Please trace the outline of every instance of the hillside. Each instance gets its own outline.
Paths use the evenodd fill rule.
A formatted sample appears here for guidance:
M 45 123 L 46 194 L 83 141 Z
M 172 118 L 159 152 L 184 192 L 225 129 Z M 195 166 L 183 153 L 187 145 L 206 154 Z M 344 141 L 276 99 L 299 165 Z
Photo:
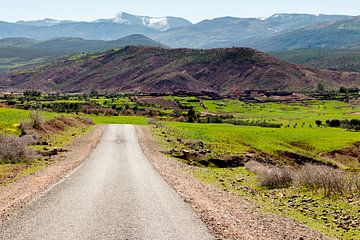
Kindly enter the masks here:
M 111 41 L 93 40 L 87 40 L 79 38 L 58 38 L 45 41 L 38 41 L 33 39 L 17 38 L 0 39 L 0 70 L 6 70 L 31 64 L 48 61 L 50 59 L 61 55 L 85 52 L 92 52 L 103 51 L 115 48 L 119 48 L 131 45 L 138 46 L 158 46 L 167 47 L 143 35 L 136 34 L 124 37 L 120 39 Z
M 96 89 L 100 91 L 117 92 L 155 93 L 168 94 L 184 92 L 189 93 L 204 93 L 215 92 L 222 95 L 235 94 L 250 89 L 303 91 L 314 90 L 320 82 L 328 88 L 337 88 L 341 86 L 360 86 L 360 75 L 356 73 L 346 73 L 334 72 L 310 68 L 291 64 L 281 61 L 261 52 L 247 48 L 216 49 L 208 50 L 182 49 L 164 49 L 152 47 L 127 47 L 119 50 L 113 50 L 101 53 L 74 56 L 60 59 L 55 62 L 45 66 L 35 67 L 29 70 L 10 73 L 0 78 L 0 84 L 7 89 L 36 89 L 47 91 L 81 92 Z
M 314 67 L 331 70 L 341 71 L 345 71 L 360 72 L 360 49 L 330 49 L 326 48 L 322 49 L 311 49 L 301 49 L 289 51 L 275 52 L 270 52 L 271 55 L 284 61 L 296 64 L 301 64 L 309 66 Z
M 346 48 L 351 49 L 356 48 L 360 48 L 360 17 L 355 17 L 349 19 L 325 22 L 309 26 L 299 29 L 287 32 L 285 32 L 271 38 L 267 39 L 267 41 L 259 41 L 254 45 L 266 51 L 278 51 L 308 48 Z

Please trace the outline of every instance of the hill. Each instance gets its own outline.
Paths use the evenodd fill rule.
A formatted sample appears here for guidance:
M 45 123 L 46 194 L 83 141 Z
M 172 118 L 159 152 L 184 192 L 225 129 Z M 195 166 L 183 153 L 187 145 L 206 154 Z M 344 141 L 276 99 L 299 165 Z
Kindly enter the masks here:
M 275 57 L 288 62 L 296 64 L 301 64 L 309 66 L 314 67 L 331 70 L 341 71 L 345 71 L 360 72 L 360 49 L 330 49 L 326 48 L 322 49 L 314 49 L 301 49 L 288 51 L 276 52 L 271 52 L 270 54 Z
M 360 48 L 360 17 L 355 17 L 350 19 L 325 22 L 309 26 L 289 32 L 285 32 L 271 38 L 267 39 L 267 41 L 259 41 L 255 45 L 264 50 L 269 51 L 277 51 L 299 49 L 312 47 L 310 48 Z
M 35 63 L 47 61 L 51 58 L 57 57 L 61 55 L 85 52 L 95 52 L 124 47 L 129 45 L 142 46 L 160 46 L 165 47 L 165 46 L 145 36 L 137 34 L 138 35 L 132 35 L 113 41 L 91 40 L 87 40 L 79 38 L 58 38 L 45 41 L 39 41 L 32 39 L 16 38 L 0 39 L 0 70 L 6 70 Z
M 7 89 L 37 89 L 45 91 L 81 92 L 93 89 L 110 92 L 125 92 L 171 94 L 184 92 L 190 94 L 211 93 L 215 92 L 222 95 L 237 94 L 242 91 L 251 89 L 299 91 L 307 91 L 316 89 L 318 83 L 322 83 L 327 88 L 337 88 L 341 86 L 351 87 L 360 86 L 360 74 L 335 72 L 322 70 L 290 64 L 276 59 L 264 53 L 248 48 L 215 49 L 209 50 L 181 49 L 166 49 L 151 47 L 127 47 L 119 50 L 112 50 L 101 53 L 74 56 L 60 59 L 48 65 L 33 68 L 29 70 L 13 72 L 1 77 L 0 84 Z

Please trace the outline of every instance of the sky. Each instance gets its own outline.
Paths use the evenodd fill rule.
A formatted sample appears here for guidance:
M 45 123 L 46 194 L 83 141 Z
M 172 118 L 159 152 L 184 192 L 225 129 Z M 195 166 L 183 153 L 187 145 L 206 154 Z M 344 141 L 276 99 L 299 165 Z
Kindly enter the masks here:
M 205 19 L 209 19 L 226 16 L 243 17 L 268 17 L 276 13 L 299 13 L 322 14 L 335 14 L 360 15 L 360 0 L 95 0 L 0 0 L 0 20 L 12 22 L 19 20 L 31 20 L 48 18 L 52 18 L 60 20 L 73 20 L 90 21 L 103 18 L 110 18 L 118 12 L 123 11 L 137 15 L 156 16 L 172 16 L 183 17 L 195 23 Z

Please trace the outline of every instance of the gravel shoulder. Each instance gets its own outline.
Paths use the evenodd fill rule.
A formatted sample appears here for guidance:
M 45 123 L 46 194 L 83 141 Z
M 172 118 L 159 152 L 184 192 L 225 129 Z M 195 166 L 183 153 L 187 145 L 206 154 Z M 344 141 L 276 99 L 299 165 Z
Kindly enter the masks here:
M 40 195 L 62 179 L 68 174 L 83 163 L 91 152 L 97 145 L 105 128 L 103 125 L 98 125 L 90 132 L 84 135 L 79 136 L 75 138 L 65 147 L 68 151 L 60 154 L 54 159 L 53 163 L 44 169 L 23 178 L 7 186 L 0 187 L 0 224 L 10 218 L 15 217 L 19 210 L 25 207 L 27 203 L 31 201 Z
M 255 204 L 241 197 L 211 185 L 202 183 L 192 176 L 191 172 L 194 168 L 163 155 L 159 146 L 157 146 L 148 127 L 142 126 L 137 127 L 140 146 L 147 157 L 168 183 L 182 198 L 192 206 L 206 224 L 210 232 L 219 239 L 268 239 L 286 239 L 290 240 L 299 239 L 330 239 L 320 233 L 312 230 L 306 226 L 292 220 L 279 216 L 261 213 Z

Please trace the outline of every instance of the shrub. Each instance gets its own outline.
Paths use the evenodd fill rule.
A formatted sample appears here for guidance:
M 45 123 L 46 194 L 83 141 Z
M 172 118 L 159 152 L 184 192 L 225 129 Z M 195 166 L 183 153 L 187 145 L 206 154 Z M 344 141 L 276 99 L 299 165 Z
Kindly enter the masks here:
M 28 144 L 25 138 L 22 138 L 10 136 L 1 136 L 0 134 L 0 162 L 3 163 L 15 163 L 20 162 L 29 161 L 33 160 L 35 155 L 34 152 L 30 150 L 27 146 Z
M 351 192 L 353 187 L 352 186 L 353 182 L 348 174 L 340 170 L 331 167 L 319 165 L 310 164 L 306 164 L 300 168 L 294 176 L 295 180 L 299 185 L 307 187 L 313 189 L 322 189 L 325 196 L 336 195 L 347 193 Z
M 258 177 L 258 181 L 259 185 L 273 189 L 276 188 L 282 188 L 290 186 L 292 182 L 292 178 L 290 173 L 287 169 L 283 168 L 275 167 L 271 167 L 266 170 L 267 171 L 262 171 L 259 175 Z
M 322 125 L 322 121 L 320 120 L 316 120 L 315 122 L 318 127 L 320 127 Z
M 292 179 L 291 174 L 289 169 L 266 165 L 253 161 L 252 161 L 245 164 L 246 169 L 257 174 L 258 179 L 258 185 L 260 186 L 267 187 L 271 189 L 278 188 L 282 188 L 290 186 L 292 182 Z
M 42 117 L 40 112 L 38 111 L 32 111 L 29 116 L 29 119 L 31 127 L 35 129 L 39 129 L 41 125 L 42 125 L 44 121 Z

